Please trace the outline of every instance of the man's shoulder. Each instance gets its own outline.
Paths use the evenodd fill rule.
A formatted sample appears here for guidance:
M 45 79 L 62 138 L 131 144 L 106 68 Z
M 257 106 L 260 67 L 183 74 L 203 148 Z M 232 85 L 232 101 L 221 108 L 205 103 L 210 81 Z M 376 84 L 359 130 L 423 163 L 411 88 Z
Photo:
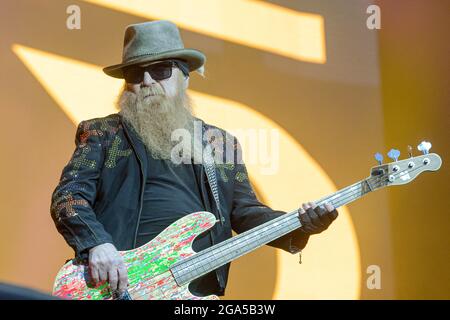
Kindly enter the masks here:
M 115 133 L 120 129 L 121 125 L 121 117 L 118 113 L 114 113 L 104 117 L 100 117 L 84 120 L 79 124 L 79 128 L 83 131 L 95 130 L 102 133 L 102 134 Z

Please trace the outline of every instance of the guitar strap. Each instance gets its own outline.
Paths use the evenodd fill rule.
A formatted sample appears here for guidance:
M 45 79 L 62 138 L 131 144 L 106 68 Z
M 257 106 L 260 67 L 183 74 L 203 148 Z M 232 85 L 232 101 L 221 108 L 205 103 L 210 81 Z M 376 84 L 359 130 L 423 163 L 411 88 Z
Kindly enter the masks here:
M 225 220 L 223 216 L 221 211 L 219 194 L 218 189 L 216 172 L 211 147 L 208 142 L 205 147 L 205 150 L 203 154 L 203 162 L 208 182 L 210 186 L 211 192 L 215 201 L 216 206 L 218 211 L 219 219 L 223 227 Z

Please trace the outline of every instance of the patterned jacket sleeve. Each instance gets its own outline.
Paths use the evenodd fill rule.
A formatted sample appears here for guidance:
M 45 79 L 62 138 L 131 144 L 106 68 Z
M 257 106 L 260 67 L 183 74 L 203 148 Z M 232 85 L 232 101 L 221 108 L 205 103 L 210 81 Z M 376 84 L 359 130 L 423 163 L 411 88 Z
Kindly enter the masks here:
M 66 241 L 74 250 L 77 257 L 86 257 L 86 250 L 102 243 L 112 243 L 112 238 L 105 230 L 103 226 L 97 219 L 93 207 L 96 196 L 97 182 L 99 178 L 104 158 L 104 153 L 101 141 L 103 132 L 94 128 L 94 123 L 90 121 L 82 121 L 77 128 L 75 143 L 77 145 L 70 161 L 64 168 L 58 185 L 52 194 L 51 205 L 50 209 L 52 218 L 58 230 L 62 235 Z
M 236 139 L 235 146 L 236 171 L 234 192 L 233 207 L 231 215 L 232 229 L 238 233 L 244 232 L 261 224 L 285 214 L 285 212 L 274 210 L 263 204 L 258 200 L 254 191 L 249 181 L 247 171 L 245 165 L 242 160 L 242 151 L 239 143 Z M 297 253 L 305 247 L 308 241 L 309 237 L 300 230 L 295 230 L 267 244 L 279 248 L 291 253 Z

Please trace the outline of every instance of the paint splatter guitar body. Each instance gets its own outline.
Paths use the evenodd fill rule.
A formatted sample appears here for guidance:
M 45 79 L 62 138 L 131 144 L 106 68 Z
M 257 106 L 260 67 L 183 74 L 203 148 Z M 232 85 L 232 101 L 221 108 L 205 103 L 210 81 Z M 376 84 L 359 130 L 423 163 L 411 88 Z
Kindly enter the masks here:
M 147 299 L 218 299 L 218 296 L 198 297 L 191 294 L 188 289 L 188 284 L 178 285 L 170 269 L 173 264 L 194 254 L 192 243 L 197 236 L 211 228 L 216 222 L 214 215 L 208 212 L 197 212 L 186 216 L 172 224 L 150 242 L 133 250 L 119 252 L 123 257 L 128 270 L 129 282 L 128 294 L 132 300 Z M 78 264 L 73 260 L 67 263 L 60 269 L 54 284 L 53 295 L 70 299 L 90 299 L 94 300 L 113 299 L 107 283 L 100 283 L 96 286 L 90 285 L 88 267 L 82 264 Z

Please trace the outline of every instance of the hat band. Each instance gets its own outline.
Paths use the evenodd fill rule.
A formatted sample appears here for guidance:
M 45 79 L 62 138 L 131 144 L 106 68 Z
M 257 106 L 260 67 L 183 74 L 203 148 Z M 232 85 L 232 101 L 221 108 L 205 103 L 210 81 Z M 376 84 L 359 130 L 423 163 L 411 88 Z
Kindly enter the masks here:
M 132 56 L 125 59 L 124 58 L 122 63 L 127 63 L 134 59 L 146 56 L 150 56 L 164 54 L 171 51 L 166 51 L 162 52 L 146 53 L 143 54 Z

